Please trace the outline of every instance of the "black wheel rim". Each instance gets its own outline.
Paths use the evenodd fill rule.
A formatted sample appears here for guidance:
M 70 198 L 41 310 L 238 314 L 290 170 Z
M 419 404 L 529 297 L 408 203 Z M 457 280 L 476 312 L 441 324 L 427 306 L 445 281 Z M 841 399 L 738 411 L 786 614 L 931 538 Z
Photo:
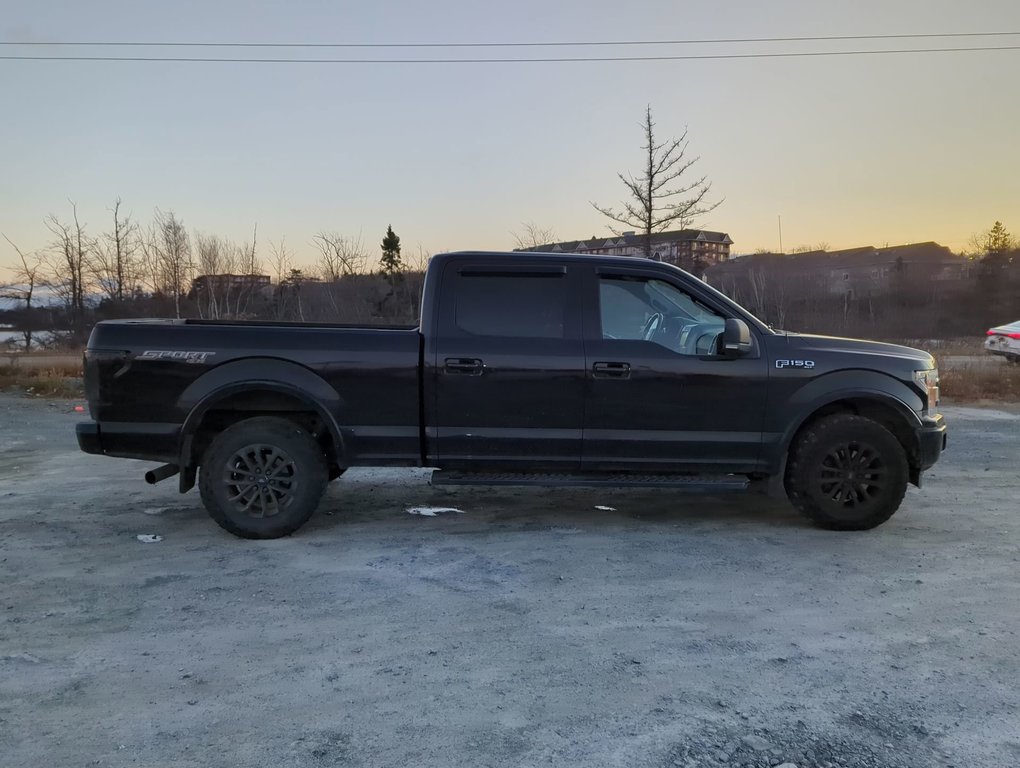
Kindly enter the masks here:
M 237 450 L 226 463 L 223 480 L 227 491 L 227 501 L 236 513 L 253 518 L 268 518 L 279 514 L 290 504 L 297 490 L 298 481 L 296 463 L 286 452 L 275 446 L 263 444 L 252 444 Z
M 869 444 L 858 442 L 846 442 L 833 447 L 824 454 L 819 465 L 815 484 L 822 497 L 829 502 L 850 511 L 866 506 L 884 492 L 887 482 L 887 468 L 880 453 Z

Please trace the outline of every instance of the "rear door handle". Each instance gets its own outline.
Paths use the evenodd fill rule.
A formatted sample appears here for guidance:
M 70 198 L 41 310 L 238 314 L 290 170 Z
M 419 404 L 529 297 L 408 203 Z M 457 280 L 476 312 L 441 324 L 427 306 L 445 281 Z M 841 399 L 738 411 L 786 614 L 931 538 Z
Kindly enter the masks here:
M 602 378 L 627 379 L 630 377 L 631 367 L 629 363 L 623 362 L 595 362 L 592 369 L 593 378 Z
M 482 375 L 485 367 L 482 360 L 473 358 L 447 358 L 444 362 L 444 371 L 449 374 L 454 374 L 476 376 Z

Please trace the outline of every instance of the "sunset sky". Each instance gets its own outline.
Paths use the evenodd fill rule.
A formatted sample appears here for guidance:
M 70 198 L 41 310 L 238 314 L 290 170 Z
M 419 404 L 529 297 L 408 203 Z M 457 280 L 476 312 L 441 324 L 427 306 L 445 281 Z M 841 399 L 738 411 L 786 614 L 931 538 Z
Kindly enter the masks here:
M 625 194 L 615 172 L 640 169 L 640 119 L 650 103 L 662 139 L 689 127 L 690 150 L 724 202 L 698 224 L 731 233 L 737 254 L 779 246 L 777 216 L 781 215 L 785 248 L 827 242 L 832 248 L 935 240 L 957 249 L 998 218 L 1012 231 L 1020 230 L 1019 50 L 977 52 L 643 62 L 424 64 L 304 64 L 0 61 L 0 230 L 27 251 L 46 246 L 45 215 L 68 215 L 70 198 L 96 235 L 108 226 L 108 208 L 118 195 L 137 219 L 148 220 L 155 206 L 176 212 L 190 229 L 244 240 L 257 221 L 261 241 L 285 239 L 301 263 L 312 261 L 310 238 L 324 228 L 362 237 L 375 253 L 389 223 L 408 249 L 509 249 L 522 222 L 532 221 L 566 239 L 609 234 L 608 222 L 588 203 L 617 204 Z M 344 43 L 440 43 L 601 41 L 1020 31 L 1020 4 L 1013 0 L 859 0 L 855 2 L 728 0 L 717 2 L 561 0 L 391 2 L 180 0 L 176 2 L 0 0 L 0 41 L 168 41 Z M 1020 35 L 979 38 L 572 48 L 218 49 L 0 46 L 0 55 L 75 55 L 384 58 L 666 55 L 1020 45 Z M 0 239 L 0 266 L 10 264 L 15 253 Z

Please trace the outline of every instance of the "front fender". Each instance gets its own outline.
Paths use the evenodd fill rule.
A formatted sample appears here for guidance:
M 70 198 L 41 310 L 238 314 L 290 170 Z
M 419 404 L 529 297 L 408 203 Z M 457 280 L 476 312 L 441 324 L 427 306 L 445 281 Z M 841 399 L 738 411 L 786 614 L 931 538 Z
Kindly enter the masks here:
M 770 408 L 771 428 L 766 430 L 766 442 L 771 444 L 769 465 L 780 471 L 787 452 L 794 436 L 807 420 L 822 409 L 842 401 L 865 400 L 881 404 L 897 414 L 912 431 L 921 425 L 920 413 L 924 406 L 920 395 L 899 379 L 879 372 L 866 370 L 844 370 L 830 373 L 814 379 L 798 389 L 782 403 L 775 403 L 779 407 Z

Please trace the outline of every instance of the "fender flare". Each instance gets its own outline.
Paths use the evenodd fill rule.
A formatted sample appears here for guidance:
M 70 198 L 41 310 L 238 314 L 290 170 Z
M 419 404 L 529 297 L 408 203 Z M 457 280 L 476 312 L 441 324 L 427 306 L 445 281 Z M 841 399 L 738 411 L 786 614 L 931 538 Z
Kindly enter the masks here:
M 299 364 L 275 358 L 247 358 L 222 364 L 202 375 L 186 388 L 176 403 L 181 413 L 187 414 L 181 428 L 178 447 L 182 468 L 193 466 L 191 458 L 191 442 L 207 412 L 225 399 L 235 394 L 257 390 L 276 392 L 299 400 L 320 416 L 329 430 L 336 448 L 338 462 L 346 453 L 345 443 L 337 416 L 345 402 L 336 390 L 317 374 Z
M 904 425 L 912 431 L 923 423 L 917 413 L 924 407 L 921 397 L 900 380 L 886 374 L 868 370 L 845 370 L 831 373 L 812 381 L 797 391 L 787 404 L 787 410 L 783 420 L 783 432 L 778 442 L 773 444 L 772 476 L 781 484 L 790 447 L 795 435 L 814 414 L 826 407 L 842 401 L 853 400 L 871 400 L 889 408 L 903 420 Z
M 890 408 L 902 418 L 905 424 L 921 424 L 914 413 L 900 400 L 880 391 L 861 389 L 852 389 L 832 393 L 831 397 L 816 401 L 802 412 L 792 421 L 779 442 L 775 447 L 767 484 L 767 495 L 777 498 L 786 497 L 785 480 L 786 468 L 793 439 L 796 434 L 813 415 L 828 406 L 843 401 L 858 399 L 871 400 Z
M 828 406 L 842 401 L 855 400 L 871 400 L 888 407 L 903 419 L 905 424 L 912 427 L 921 425 L 921 421 L 915 412 L 904 402 L 898 398 L 882 391 L 859 388 L 855 388 L 833 392 L 827 397 L 813 402 L 798 413 L 784 432 L 780 444 L 781 449 L 785 452 L 789 449 L 795 434 L 815 413 Z

